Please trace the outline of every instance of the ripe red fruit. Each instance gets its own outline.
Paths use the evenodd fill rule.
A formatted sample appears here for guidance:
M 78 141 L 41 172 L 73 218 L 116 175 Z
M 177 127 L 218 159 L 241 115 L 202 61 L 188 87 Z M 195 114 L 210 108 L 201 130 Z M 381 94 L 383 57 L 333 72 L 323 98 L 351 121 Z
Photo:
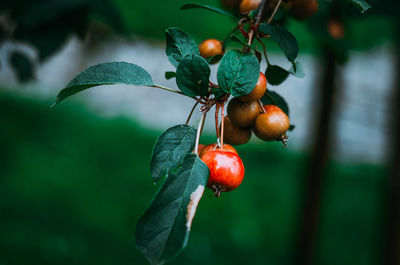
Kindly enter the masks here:
M 234 145 L 239 145 L 247 143 L 251 137 L 251 129 L 239 127 L 232 123 L 229 117 L 225 115 L 224 120 L 224 142 Z
M 211 189 L 216 193 L 214 193 L 218 198 L 222 192 L 226 192 L 231 191 L 237 188 L 241 183 L 243 179 L 244 175 L 244 168 L 243 163 L 239 156 L 234 153 L 225 151 L 210 151 L 201 158 L 204 163 L 209 167 L 210 173 L 209 178 L 207 183 L 207 187 Z
M 199 46 L 200 55 L 204 58 L 207 58 L 218 55 L 222 55 L 224 54 L 222 42 L 216 39 L 206 39 L 206 40 L 202 42 Z
M 260 112 L 260 107 L 257 101 L 245 102 L 243 102 L 237 98 L 234 98 L 228 103 L 227 112 L 230 119 L 236 126 L 241 127 L 248 127 L 252 125 L 259 114 Z
M 286 131 L 289 129 L 290 123 L 288 116 L 276 105 L 264 105 L 264 110 L 265 108 L 266 113 L 261 114 L 257 117 L 254 128 L 253 127 L 254 132 L 258 138 L 268 141 L 279 140 L 283 138 Z
M 231 152 L 236 154 L 237 155 L 238 155 L 237 150 L 236 152 L 235 148 L 228 144 L 224 144 L 223 146 L 223 150 L 220 149 L 222 148 L 217 146 L 219 145 L 216 143 L 212 144 L 209 145 L 205 146 L 204 146 L 201 152 L 199 150 L 199 156 L 200 158 L 207 153 L 211 151 L 222 151 Z
M 260 74 L 256 85 L 252 91 L 252 92 L 246 95 L 238 97 L 241 101 L 246 102 L 254 101 L 260 99 L 265 94 L 267 86 L 267 80 L 264 74 L 260 72 Z
M 260 4 L 261 4 L 262 0 L 242 0 L 241 4 L 240 5 L 240 13 L 244 14 L 256 9 L 258 9 Z

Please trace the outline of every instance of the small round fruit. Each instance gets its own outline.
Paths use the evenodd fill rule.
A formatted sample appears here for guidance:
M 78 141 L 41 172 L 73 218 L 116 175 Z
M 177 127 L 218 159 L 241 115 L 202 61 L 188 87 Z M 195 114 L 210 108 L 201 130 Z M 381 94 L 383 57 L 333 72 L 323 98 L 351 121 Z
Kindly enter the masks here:
M 224 116 L 224 142 L 228 143 L 232 145 L 239 145 L 247 143 L 251 137 L 251 129 L 243 128 L 237 126 L 232 123 L 228 116 Z
M 218 55 L 222 55 L 224 54 L 222 42 L 216 39 L 206 39 L 206 40 L 202 42 L 199 46 L 200 55 L 204 58 L 207 58 Z
M 240 5 L 240 13 L 243 14 L 247 13 L 253 10 L 258 9 L 260 4 L 261 4 L 262 0 L 242 0 L 241 4 Z
M 199 157 L 202 151 L 203 151 L 206 146 L 203 144 L 199 144 L 198 147 L 198 151 Z M 194 148 L 193 153 L 195 153 L 195 149 Z
M 241 2 L 241 0 L 221 0 L 221 2 L 222 6 L 229 10 L 231 10 L 235 12 L 236 13 L 237 13 Z
M 253 90 L 249 94 L 242 96 L 241 96 L 237 98 L 244 102 L 254 101 L 259 99 L 265 94 L 267 86 L 267 80 L 264 74 L 260 72 L 260 74 L 256 85 Z
M 288 116 L 276 105 L 264 105 L 264 109 L 266 110 L 266 113 L 260 114 L 257 118 L 253 129 L 256 136 L 261 139 L 266 141 L 270 141 L 282 139 L 286 131 L 289 129 L 290 123 Z
M 345 35 L 345 29 L 343 25 L 340 21 L 333 19 L 334 20 L 330 20 L 327 25 L 327 29 L 332 38 L 337 39 L 343 39 Z
M 209 178 L 207 183 L 207 187 L 213 190 L 215 195 L 219 198 L 221 192 L 226 192 L 231 191 L 237 188 L 241 183 L 243 179 L 244 175 L 244 168 L 243 163 L 239 156 L 234 153 L 225 151 L 210 151 L 201 158 L 204 163 L 209 167 L 210 173 Z
M 230 152 L 234 153 L 238 155 L 237 150 L 236 152 L 235 148 L 228 144 L 226 144 L 224 143 L 223 147 L 223 151 L 220 146 L 219 148 L 217 143 L 215 143 L 213 144 L 208 145 L 203 148 L 202 152 L 199 152 L 199 156 L 200 158 L 207 153 L 211 151 L 222 151 Z
M 313 14 L 317 12 L 318 8 L 318 0 L 293 0 L 287 4 L 287 7 L 291 16 L 296 19 L 299 20 L 305 20 L 312 16 Z
M 236 126 L 243 127 L 248 127 L 252 125 L 260 112 L 260 107 L 257 101 L 245 102 L 243 102 L 237 98 L 234 98 L 228 103 L 227 112 L 230 119 Z

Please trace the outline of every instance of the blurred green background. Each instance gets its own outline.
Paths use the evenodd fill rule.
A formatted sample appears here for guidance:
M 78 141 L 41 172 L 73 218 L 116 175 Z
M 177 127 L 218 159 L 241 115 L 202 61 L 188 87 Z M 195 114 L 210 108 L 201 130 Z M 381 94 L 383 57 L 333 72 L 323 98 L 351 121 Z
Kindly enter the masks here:
M 2 87 L 0 94 L 0 265 L 39 264 L 146 264 L 146 260 L 135 247 L 134 231 L 136 222 L 145 209 L 157 188 L 151 181 L 149 167 L 152 147 L 161 131 L 144 129 L 141 124 L 132 121 L 132 117 L 106 118 L 98 116 L 82 104 L 71 101 L 50 110 L 52 99 L 37 98 Z M 238 190 L 216 199 L 208 190 L 200 202 L 187 248 L 170 264 L 293 264 L 293 256 L 299 220 L 303 181 L 306 176 L 310 153 L 283 149 L 279 143 L 250 144 L 237 148 L 246 168 L 245 180 Z M 388 169 L 384 163 L 376 165 L 347 162 L 341 163 L 330 160 L 326 169 L 315 256 L 315 263 L 323 265 L 381 265 Z M 109 4 L 115 8 L 112 16 L 105 11 L 96 11 L 97 1 L 71 1 L 74 8 L 85 10 L 84 24 L 88 27 L 94 22 L 104 30 L 106 24 L 125 36 L 137 35 L 150 39 L 163 40 L 165 27 L 176 26 L 190 33 L 198 41 L 208 37 L 223 38 L 233 25 L 228 19 L 202 10 L 178 11 L 184 1 L 117 0 Z M 391 41 L 393 24 L 390 19 L 377 15 L 371 15 L 348 24 L 354 33 L 349 35 L 350 47 L 363 49 Z M 6 1 L 2 10 L 25 9 L 25 12 L 16 12 L 17 19 L 27 15 L 27 25 L 34 25 L 28 18 L 35 10 L 40 14 L 52 14 L 47 21 L 67 21 L 52 13 L 49 5 L 38 6 L 38 1 Z M 317 53 L 315 39 L 304 23 L 290 21 L 289 27 L 299 41 L 304 52 Z M 66 1 L 48 1 L 61 6 L 60 10 L 67 10 Z M 216 139 L 211 135 L 206 135 L 201 142 L 212 143 Z M 197 2 L 218 5 L 218 1 L 209 0 Z M 77 34 L 75 30 L 67 29 L 64 35 Z M 43 25 L 39 23 L 33 30 L 43 29 Z M 360 33 L 367 27 L 370 34 Z M 43 36 L 50 37 L 48 30 Z

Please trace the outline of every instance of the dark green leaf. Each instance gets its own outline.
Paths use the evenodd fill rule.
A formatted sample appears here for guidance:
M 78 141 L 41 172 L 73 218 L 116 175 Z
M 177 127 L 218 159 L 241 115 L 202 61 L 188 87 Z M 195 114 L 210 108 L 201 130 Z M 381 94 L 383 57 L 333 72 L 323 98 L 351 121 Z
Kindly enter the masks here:
M 298 78 L 302 78 L 305 77 L 305 74 L 303 70 L 302 66 L 300 62 L 292 62 L 292 66 L 289 70 L 288 72 L 292 75 L 298 77 Z
M 370 8 L 371 8 L 371 5 L 369 4 L 364 0 L 348 0 L 350 1 L 356 5 L 361 9 L 361 13 L 363 13 Z
M 264 23 L 260 25 L 260 31 L 271 36 L 271 37 L 278 45 L 282 50 L 287 58 L 291 62 L 295 60 L 298 54 L 298 44 L 296 38 L 287 30 L 283 27 L 279 25 L 271 25 Z
M 184 10 L 185 9 L 201 8 L 209 10 L 214 12 L 220 14 L 228 16 L 232 18 L 236 21 L 237 21 L 237 18 L 235 16 L 228 12 L 219 8 L 207 5 L 204 5 L 191 2 L 192 3 L 188 3 L 182 6 L 180 9 Z
M 213 56 L 206 59 L 209 64 L 214 64 L 219 62 L 223 56 L 223 55 L 218 54 L 218 55 Z
M 200 55 L 198 47 L 196 43 L 188 34 L 177 28 L 172 28 L 166 29 L 166 53 L 171 64 L 178 67 L 180 61 L 186 56 L 190 54 Z
M 243 45 L 244 46 L 250 47 L 250 45 L 249 45 L 239 37 L 237 35 L 233 34 L 231 35 L 230 36 L 230 37 L 232 40 L 237 42 Z
M 196 129 L 187 125 L 177 125 L 170 128 L 160 135 L 154 146 L 152 156 L 150 167 L 152 177 L 154 182 L 156 182 L 161 178 L 167 175 L 170 170 L 181 164 L 185 155 L 193 151 L 195 145 Z
M 289 108 L 284 98 L 277 93 L 273 91 L 268 90 L 261 99 L 262 103 L 265 105 L 275 105 L 281 108 L 283 112 L 285 112 L 288 117 L 289 117 Z
M 21 82 L 27 82 L 33 79 L 34 79 L 34 66 L 32 62 L 27 55 L 21 52 L 17 51 L 13 51 L 10 56 L 9 61 L 11 66 L 14 70 L 18 80 Z
M 168 80 L 176 77 L 176 73 L 171 71 L 167 71 L 166 73 L 165 71 L 165 78 Z
M 76 77 L 62 90 L 59 93 L 56 100 L 55 105 L 68 97 L 91 87 L 102 85 L 123 84 L 134 85 L 153 86 L 154 84 L 151 77 L 146 70 L 137 65 L 124 62 L 114 62 L 110 63 L 105 63 L 92 66 L 82 72 Z
M 291 123 L 288 129 L 288 131 L 293 131 L 294 130 L 296 126 L 292 124 Z
M 259 72 L 260 66 L 256 56 L 251 53 L 243 54 L 239 51 L 235 50 L 229 50 L 224 56 L 221 61 L 217 73 L 217 78 L 220 89 L 226 93 L 231 93 L 235 97 L 248 94 L 253 90 L 257 82 L 259 76 Z
M 210 72 L 211 72 L 208 63 L 202 56 L 192 54 L 185 57 L 180 63 L 177 68 L 176 77 L 176 81 L 177 85 L 182 92 L 186 95 L 190 97 L 201 96 L 206 96 L 208 92 Z
M 268 83 L 272 85 L 278 85 L 285 81 L 289 74 L 288 71 L 287 71 L 279 66 L 275 65 L 269 65 L 266 70 L 265 75 Z
M 201 198 L 209 176 L 209 170 L 206 164 L 195 154 L 188 154 L 185 158 L 182 166 L 177 174 L 170 174 L 143 215 L 139 220 L 137 225 L 135 234 L 137 247 L 152 264 L 162 265 L 173 258 L 185 247 L 187 243 L 192 222 L 198 203 Z

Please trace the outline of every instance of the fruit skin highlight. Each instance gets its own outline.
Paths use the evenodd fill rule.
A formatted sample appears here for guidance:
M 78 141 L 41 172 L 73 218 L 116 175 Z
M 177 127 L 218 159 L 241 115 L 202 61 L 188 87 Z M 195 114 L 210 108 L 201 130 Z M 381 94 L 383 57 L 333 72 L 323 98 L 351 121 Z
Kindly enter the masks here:
M 228 116 L 224 116 L 224 142 L 228 143 L 232 145 L 239 145 L 247 143 L 250 140 L 251 136 L 251 129 L 239 127 L 232 123 Z
M 226 192 L 231 191 L 237 188 L 241 183 L 243 179 L 245 171 L 244 168 L 243 163 L 239 156 L 234 153 L 225 151 L 210 151 L 201 158 L 204 163 L 209 167 L 210 173 L 209 178 L 206 186 L 214 191 L 215 196 L 219 197 L 222 192 Z
M 264 110 L 265 108 L 266 113 L 260 114 L 257 118 L 253 130 L 256 136 L 261 139 L 267 141 L 279 140 L 283 138 L 290 125 L 290 122 L 288 117 L 278 106 L 274 105 L 264 105 Z
M 205 39 L 199 46 L 200 56 L 204 57 L 202 58 L 207 58 L 212 57 L 218 55 L 223 55 L 224 53 L 223 45 L 222 42 L 216 39 Z
M 264 74 L 260 72 L 260 74 L 256 85 L 252 92 L 246 95 L 238 97 L 239 100 L 243 102 L 247 102 L 254 101 L 260 99 L 265 94 L 267 87 L 267 80 Z

